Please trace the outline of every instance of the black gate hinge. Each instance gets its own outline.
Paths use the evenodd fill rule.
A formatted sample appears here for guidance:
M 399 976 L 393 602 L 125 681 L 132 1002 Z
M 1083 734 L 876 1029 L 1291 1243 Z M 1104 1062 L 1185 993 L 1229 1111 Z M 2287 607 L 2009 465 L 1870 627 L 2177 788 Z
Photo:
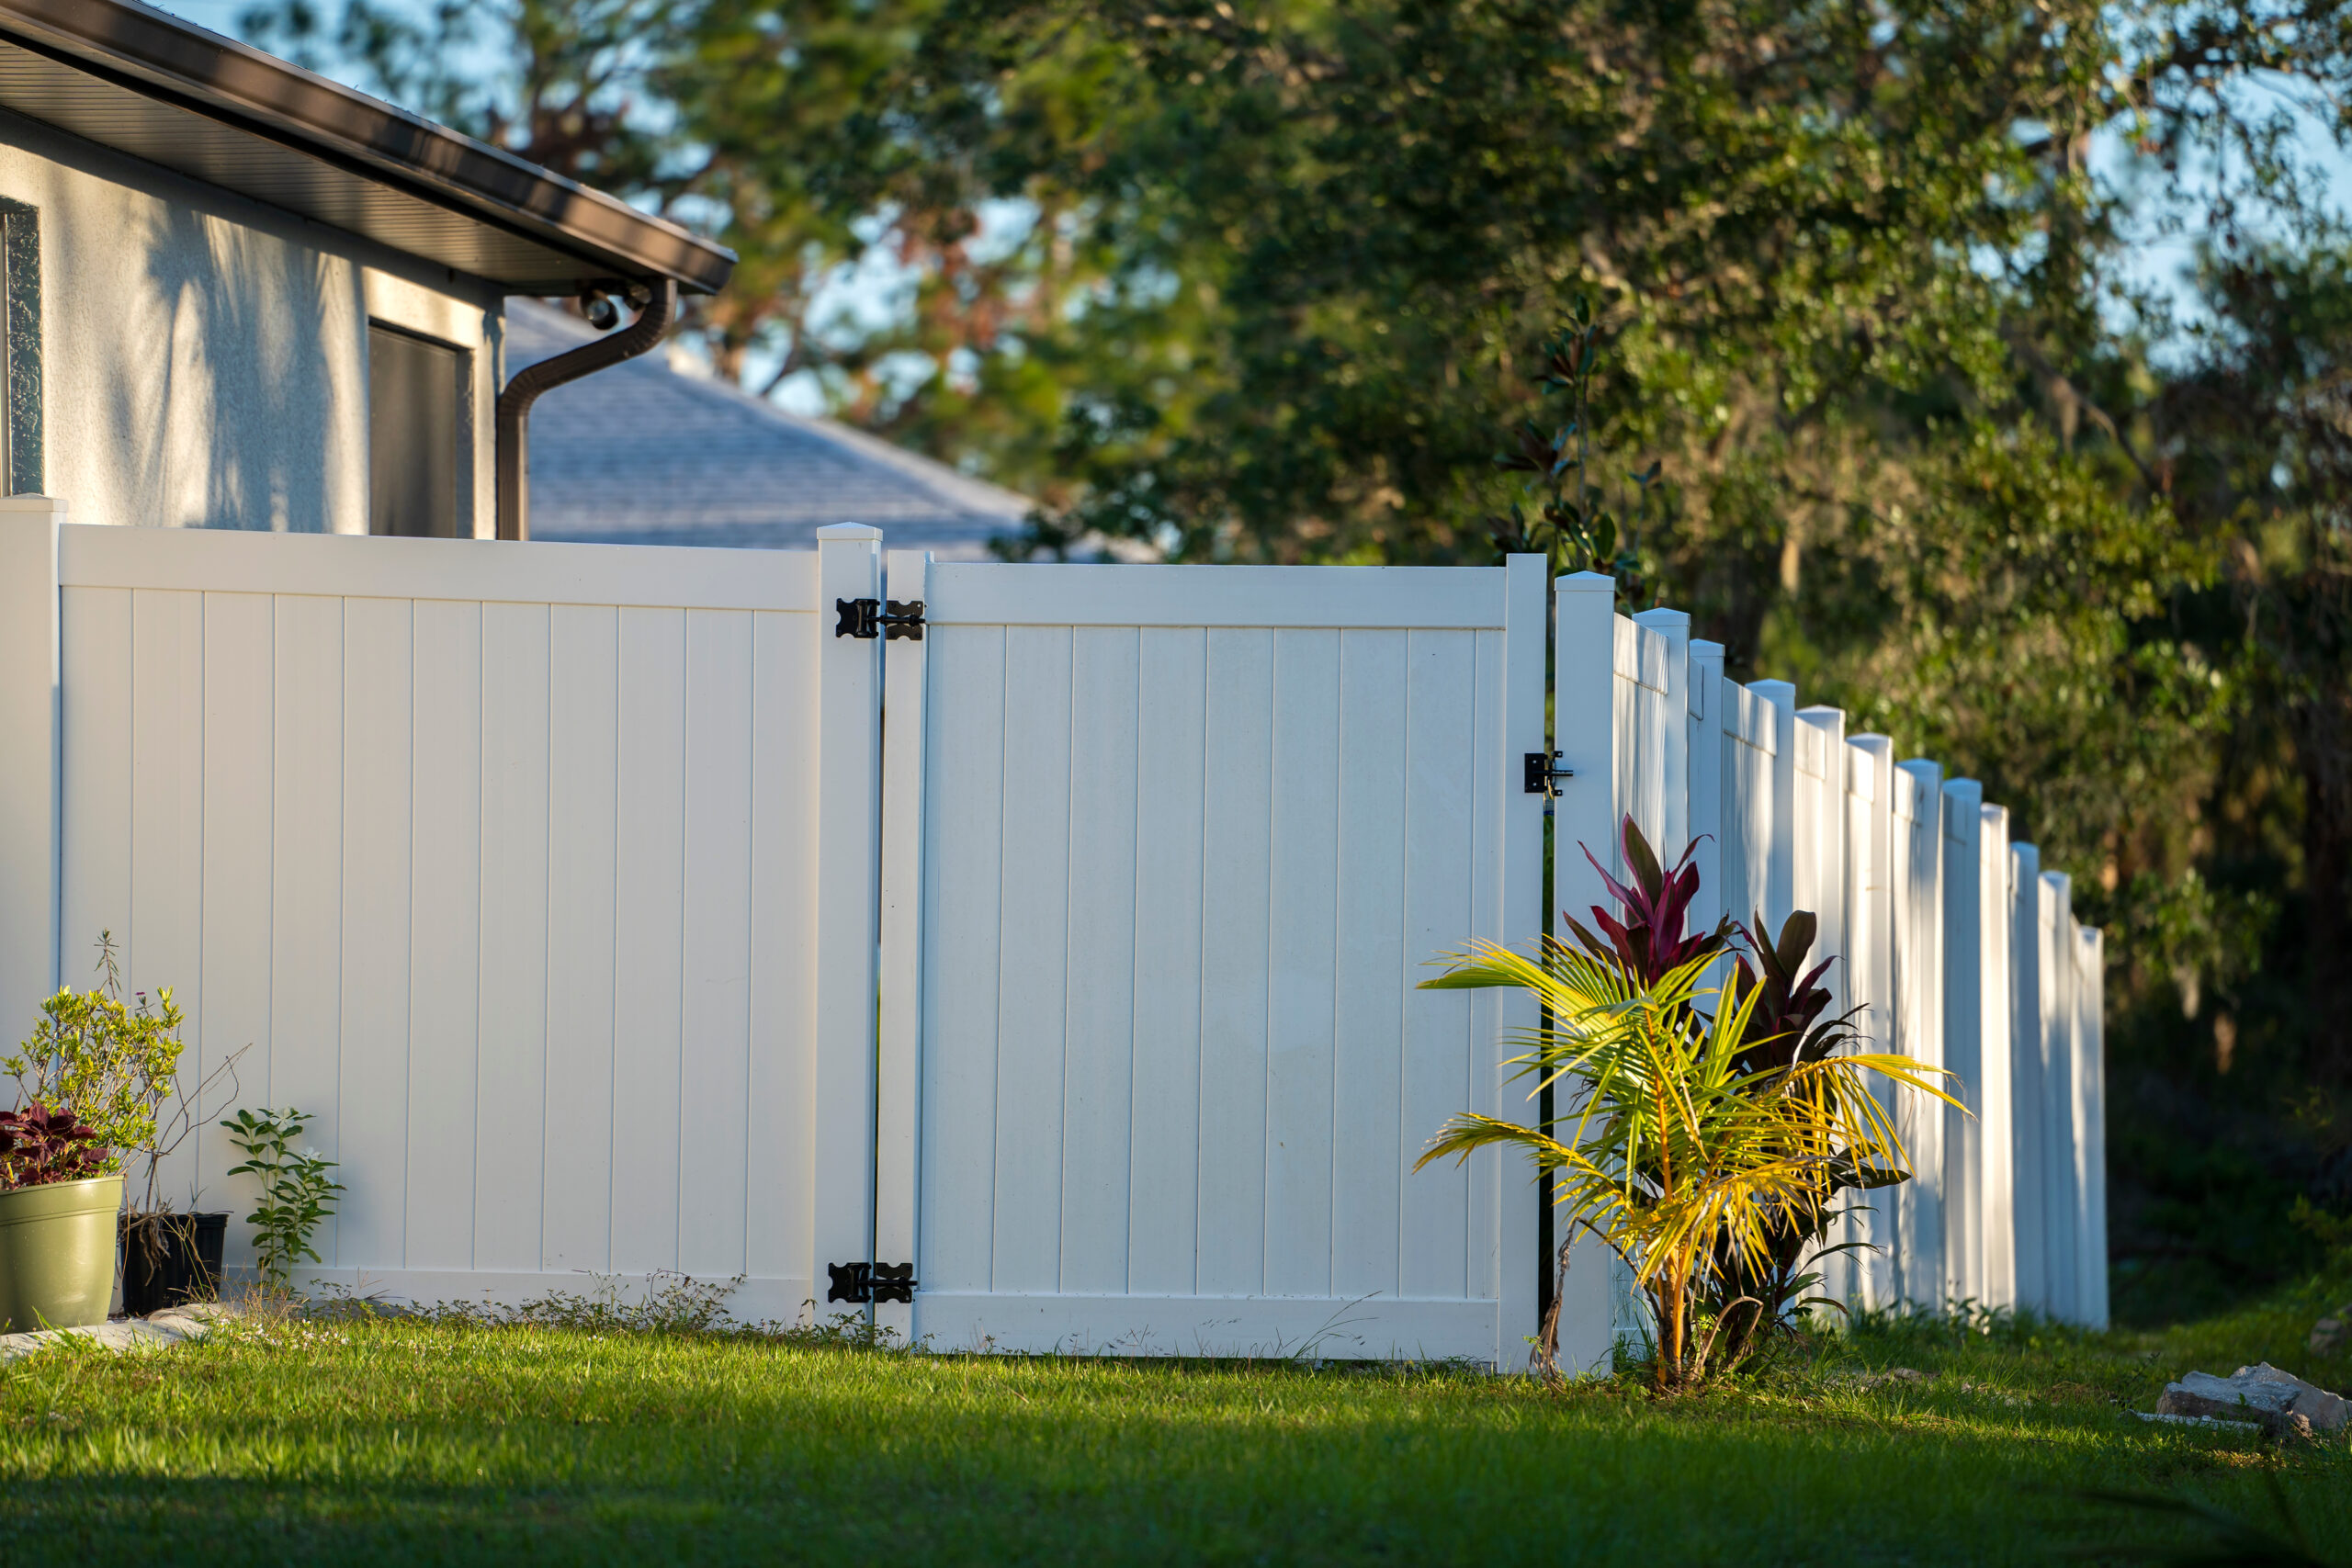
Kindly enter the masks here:
M 1549 753 L 1532 752 L 1523 754 L 1523 793 L 1554 796 L 1558 793 L 1554 781 L 1576 777 L 1574 769 L 1554 766 L 1552 761 L 1563 754 L 1556 750 Z
M 901 602 L 863 598 L 853 600 L 836 599 L 839 620 L 834 635 L 867 639 L 873 638 L 922 640 L 925 607 L 923 601 Z
M 911 1303 L 918 1285 L 912 1263 L 896 1265 L 858 1262 L 827 1265 L 831 1281 L 827 1301 L 867 1304 L 878 1303 Z

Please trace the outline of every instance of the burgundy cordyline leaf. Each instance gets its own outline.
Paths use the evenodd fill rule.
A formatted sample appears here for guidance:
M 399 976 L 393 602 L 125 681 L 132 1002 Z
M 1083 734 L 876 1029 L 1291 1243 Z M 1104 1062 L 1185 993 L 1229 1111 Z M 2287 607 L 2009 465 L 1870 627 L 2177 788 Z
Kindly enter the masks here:
M 1608 940 L 1603 941 L 1564 910 L 1563 917 L 1587 950 L 1598 957 L 1611 957 L 1645 983 L 1654 984 L 1670 971 L 1726 945 L 1735 928 L 1727 919 L 1710 933 L 1686 932 L 1684 927 L 1700 882 L 1698 869 L 1690 863 L 1697 845 L 1688 846 L 1671 868 L 1663 867 L 1629 814 L 1622 819 L 1620 837 L 1632 886 L 1618 879 L 1592 855 L 1589 846 L 1580 846 L 1606 888 L 1624 909 L 1622 919 L 1600 905 L 1592 906 L 1589 913 Z

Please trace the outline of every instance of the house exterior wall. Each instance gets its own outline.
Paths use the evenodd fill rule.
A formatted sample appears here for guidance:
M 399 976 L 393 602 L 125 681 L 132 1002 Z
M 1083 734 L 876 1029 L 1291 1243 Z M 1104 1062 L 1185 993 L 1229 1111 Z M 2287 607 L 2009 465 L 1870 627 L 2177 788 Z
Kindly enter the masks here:
M 492 286 L 23 119 L 0 114 L 0 196 L 38 209 L 41 275 L 42 490 L 69 501 L 77 523 L 365 534 L 368 512 L 368 325 L 370 317 L 470 351 L 473 388 L 461 406 L 459 526 L 494 534 L 493 412 L 503 333 L 501 295 Z

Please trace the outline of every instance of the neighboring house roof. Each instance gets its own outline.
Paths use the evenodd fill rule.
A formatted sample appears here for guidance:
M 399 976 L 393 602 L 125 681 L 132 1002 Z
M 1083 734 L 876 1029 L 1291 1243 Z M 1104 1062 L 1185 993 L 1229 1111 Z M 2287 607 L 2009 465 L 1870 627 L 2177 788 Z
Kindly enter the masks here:
M 666 355 L 650 354 L 549 390 L 536 406 L 530 429 L 531 532 L 541 540 L 810 548 L 816 528 L 845 521 L 883 528 L 885 548 L 925 548 L 944 558 L 986 558 L 988 539 L 1017 531 L 1033 504 L 1028 499 L 831 421 L 794 414 L 707 374 L 680 370 Z M 509 373 L 601 335 L 577 317 L 545 305 L 517 300 L 507 314 L 506 360 Z
M 726 248 L 519 158 L 132 0 L 0 0 L 0 107 L 212 184 L 524 293 L 568 294 L 594 279 L 673 279 L 689 292 L 716 292 L 737 259 Z

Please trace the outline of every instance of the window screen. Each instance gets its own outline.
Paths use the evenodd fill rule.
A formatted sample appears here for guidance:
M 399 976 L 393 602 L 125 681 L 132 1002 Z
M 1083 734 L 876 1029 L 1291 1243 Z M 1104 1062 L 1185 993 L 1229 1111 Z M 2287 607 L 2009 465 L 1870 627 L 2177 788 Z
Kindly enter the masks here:
M 458 446 L 461 432 L 459 416 L 467 367 L 465 351 L 370 323 L 369 333 L 370 532 L 378 535 L 458 537 Z

